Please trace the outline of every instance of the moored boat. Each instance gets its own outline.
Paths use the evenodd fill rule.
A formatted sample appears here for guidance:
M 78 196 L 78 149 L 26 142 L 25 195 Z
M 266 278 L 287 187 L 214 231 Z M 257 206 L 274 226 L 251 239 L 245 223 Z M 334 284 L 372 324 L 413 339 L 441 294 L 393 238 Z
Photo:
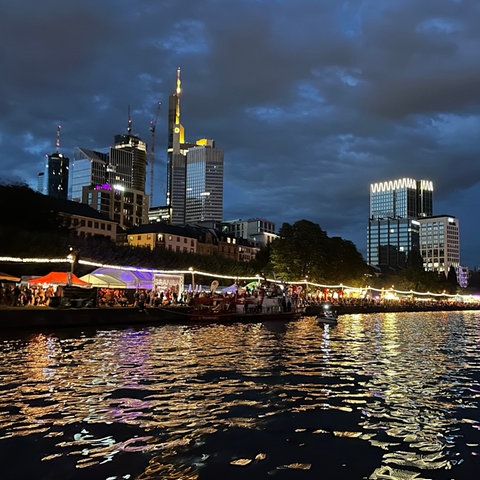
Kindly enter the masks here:
M 189 320 L 194 321 L 225 322 L 242 321 L 283 320 L 290 320 L 299 318 L 303 313 L 291 306 L 284 296 L 248 298 L 232 296 L 233 297 L 211 296 L 196 299 L 192 310 L 189 314 Z
M 321 305 L 321 309 L 316 316 L 317 321 L 327 324 L 337 324 L 338 322 L 338 317 L 337 312 L 332 309 L 332 305 L 328 303 L 324 303 Z

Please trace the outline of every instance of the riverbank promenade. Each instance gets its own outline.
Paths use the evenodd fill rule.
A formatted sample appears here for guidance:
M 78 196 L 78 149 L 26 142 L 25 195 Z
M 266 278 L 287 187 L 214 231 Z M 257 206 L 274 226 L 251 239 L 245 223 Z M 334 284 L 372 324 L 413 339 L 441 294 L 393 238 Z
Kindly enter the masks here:
M 182 304 L 158 307 L 150 306 L 141 309 L 133 306 L 74 307 L 70 306 L 51 307 L 47 306 L 0 306 L 0 330 L 25 329 L 49 329 L 77 327 L 130 326 L 153 325 L 169 323 L 190 323 L 189 316 L 190 307 Z M 339 302 L 329 302 L 332 310 L 340 315 L 370 314 L 400 312 L 432 312 L 480 310 L 480 302 L 470 303 L 446 301 L 420 301 L 404 300 L 396 301 L 384 300 L 380 302 L 365 300 L 347 300 Z M 317 316 L 321 312 L 324 302 L 318 303 L 312 303 L 304 305 L 303 317 Z

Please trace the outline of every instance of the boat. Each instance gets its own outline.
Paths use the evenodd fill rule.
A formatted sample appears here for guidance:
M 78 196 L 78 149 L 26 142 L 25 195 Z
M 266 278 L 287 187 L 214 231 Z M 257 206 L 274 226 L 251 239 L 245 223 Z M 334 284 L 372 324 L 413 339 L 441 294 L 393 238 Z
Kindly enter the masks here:
M 338 317 L 337 312 L 332 309 L 332 305 L 328 303 L 324 303 L 321 305 L 321 309 L 317 315 L 316 318 L 320 323 L 328 324 L 332 324 L 334 325 L 338 323 Z
M 192 310 L 188 314 L 190 321 L 197 322 L 205 321 L 210 322 L 229 322 L 240 321 L 253 322 L 267 320 L 292 320 L 298 318 L 302 315 L 302 311 L 298 310 L 290 305 L 285 296 L 265 297 L 225 297 L 212 295 L 195 299 Z

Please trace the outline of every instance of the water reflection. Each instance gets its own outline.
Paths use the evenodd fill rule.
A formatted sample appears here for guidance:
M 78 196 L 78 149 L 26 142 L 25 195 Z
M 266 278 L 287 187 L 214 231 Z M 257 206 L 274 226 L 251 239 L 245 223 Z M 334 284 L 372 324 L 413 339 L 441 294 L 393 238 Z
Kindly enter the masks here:
M 54 471 L 67 478 L 152 478 L 177 479 L 226 477 L 287 478 L 319 478 L 320 474 L 336 478 L 404 479 L 409 478 L 467 478 L 478 466 L 479 394 L 478 313 L 392 314 L 342 316 L 336 326 L 318 324 L 313 317 L 289 323 L 214 325 L 167 325 L 155 328 L 108 330 L 70 334 L 38 334 L 25 338 L 4 338 L 1 342 L 0 448 L 5 452 L 19 447 L 30 455 L 31 462 L 11 465 L 11 476 L 41 478 Z

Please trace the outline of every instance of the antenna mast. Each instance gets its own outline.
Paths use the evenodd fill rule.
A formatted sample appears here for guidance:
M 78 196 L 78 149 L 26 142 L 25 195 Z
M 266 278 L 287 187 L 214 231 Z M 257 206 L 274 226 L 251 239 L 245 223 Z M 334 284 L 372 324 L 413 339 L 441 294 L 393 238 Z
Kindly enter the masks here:
M 180 76 L 181 70 L 179 66 L 177 69 L 176 94 L 176 98 L 177 96 L 176 102 L 175 123 L 176 124 L 180 124 L 180 104 L 181 84 L 181 80 Z
M 160 110 L 161 102 L 158 102 L 157 105 L 155 115 L 150 123 L 151 140 L 150 149 L 150 206 L 154 205 L 153 204 L 154 182 L 154 165 L 155 135 L 156 125 Z
M 61 125 L 57 125 L 56 138 L 56 151 L 57 155 L 59 153 L 60 145 L 60 135 Z
M 128 105 L 128 116 L 127 133 L 130 134 L 131 134 L 132 127 L 132 123 L 130 109 L 130 105 Z

